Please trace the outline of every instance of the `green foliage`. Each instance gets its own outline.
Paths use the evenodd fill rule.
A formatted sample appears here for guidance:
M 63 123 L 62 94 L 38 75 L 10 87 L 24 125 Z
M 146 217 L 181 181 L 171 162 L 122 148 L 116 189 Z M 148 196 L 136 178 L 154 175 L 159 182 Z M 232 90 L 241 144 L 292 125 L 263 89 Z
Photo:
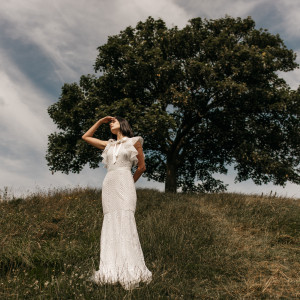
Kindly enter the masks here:
M 166 191 L 176 191 L 180 186 L 184 192 L 215 192 L 227 190 L 225 185 L 211 175 L 216 172 L 226 174 L 226 165 L 233 164 L 238 173 L 236 181 L 251 179 L 257 184 L 272 182 L 284 186 L 287 181 L 300 184 L 300 125 L 299 121 L 300 105 L 300 89 L 294 92 L 276 72 L 281 71 L 290 71 L 298 67 L 294 50 L 287 49 L 279 35 L 273 35 L 265 29 L 256 29 L 254 21 L 249 17 L 245 19 L 228 17 L 215 20 L 191 19 L 184 28 L 167 28 L 163 20 L 150 17 L 144 22 L 139 22 L 134 29 L 130 26 L 116 35 L 108 37 L 107 43 L 98 48 L 99 53 L 94 64 L 95 73 L 100 72 L 99 76 L 89 74 L 81 76 L 79 84 L 65 84 L 58 102 L 48 108 L 49 115 L 64 133 L 50 135 L 46 158 L 51 171 L 79 172 L 87 162 L 95 169 L 100 161 L 100 153 L 81 140 L 81 135 L 99 119 L 107 115 L 120 115 L 127 119 L 132 126 L 135 134 L 143 136 L 147 170 L 143 175 L 149 179 L 166 183 Z M 98 139 L 109 139 L 108 126 L 103 126 L 94 134 Z

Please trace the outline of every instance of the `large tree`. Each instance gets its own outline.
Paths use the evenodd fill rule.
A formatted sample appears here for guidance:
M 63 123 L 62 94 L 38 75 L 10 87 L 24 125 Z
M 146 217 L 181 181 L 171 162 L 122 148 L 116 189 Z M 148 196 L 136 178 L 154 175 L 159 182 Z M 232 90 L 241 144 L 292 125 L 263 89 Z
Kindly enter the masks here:
M 167 28 L 163 20 L 150 17 L 144 22 L 139 22 L 134 29 L 130 26 L 116 35 L 108 37 L 107 43 L 98 48 L 99 52 L 94 65 L 95 73 L 81 76 L 79 83 L 64 84 L 59 101 L 48 108 L 48 113 L 61 131 L 49 135 L 48 151 L 46 158 L 51 171 L 79 172 L 88 162 L 91 168 L 98 168 L 102 152 L 83 141 L 80 136 L 99 119 L 107 115 L 121 115 L 129 121 L 135 133 L 144 137 L 145 160 L 147 169 L 142 176 L 165 183 L 165 191 L 176 192 L 180 186 L 184 192 L 214 192 L 226 190 L 226 185 L 212 177 L 215 172 L 227 174 L 227 166 L 233 164 L 238 173 L 235 182 L 251 179 L 257 184 L 272 182 L 277 185 L 285 186 L 287 181 L 299 184 L 300 140 L 299 120 L 300 104 L 300 89 L 292 90 L 283 79 L 279 77 L 278 71 L 290 71 L 298 67 L 295 53 L 287 48 L 279 35 L 273 35 L 265 29 L 256 29 L 254 21 L 249 17 L 244 19 L 227 17 L 214 20 L 194 18 L 183 28 Z M 109 126 L 100 126 L 94 137 L 104 140 L 110 137 Z

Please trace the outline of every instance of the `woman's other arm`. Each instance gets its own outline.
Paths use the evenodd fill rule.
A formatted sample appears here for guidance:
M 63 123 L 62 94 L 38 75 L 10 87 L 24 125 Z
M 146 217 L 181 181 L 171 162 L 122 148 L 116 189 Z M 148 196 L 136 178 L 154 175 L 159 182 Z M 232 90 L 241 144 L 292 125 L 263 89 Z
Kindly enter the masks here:
M 95 138 L 92 137 L 95 132 L 100 125 L 104 123 L 108 123 L 113 117 L 107 116 L 97 121 L 82 137 L 82 139 L 93 146 L 94 146 L 100 149 L 104 149 L 108 143 L 108 141 L 106 141 Z
M 144 158 L 143 150 L 140 141 L 137 141 L 134 145 L 138 152 L 137 156 L 138 160 L 138 169 L 137 167 L 136 171 L 133 176 L 134 181 L 135 183 L 146 169 Z

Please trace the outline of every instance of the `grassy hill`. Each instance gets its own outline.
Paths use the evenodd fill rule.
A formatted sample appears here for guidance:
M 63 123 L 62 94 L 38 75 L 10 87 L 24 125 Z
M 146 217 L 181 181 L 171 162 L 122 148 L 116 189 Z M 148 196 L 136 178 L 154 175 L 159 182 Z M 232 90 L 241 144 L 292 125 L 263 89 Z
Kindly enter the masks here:
M 150 189 L 137 189 L 138 202 L 135 216 L 140 239 L 147 267 L 153 272 L 153 281 L 149 284 L 132 291 L 125 291 L 120 285 L 112 286 L 108 285 L 100 287 L 86 280 L 93 270 L 98 268 L 99 260 L 100 235 L 102 222 L 101 190 L 89 188 L 83 189 L 78 188 L 71 190 L 54 190 L 45 194 L 34 194 L 26 198 L 0 202 L 0 238 L 1 242 L 0 263 L 0 299 L 7 299 L 251 299 L 287 299 L 300 297 L 299 281 L 300 262 L 299 243 L 300 221 L 300 200 L 276 197 L 230 193 L 196 195 L 192 194 L 169 194 Z

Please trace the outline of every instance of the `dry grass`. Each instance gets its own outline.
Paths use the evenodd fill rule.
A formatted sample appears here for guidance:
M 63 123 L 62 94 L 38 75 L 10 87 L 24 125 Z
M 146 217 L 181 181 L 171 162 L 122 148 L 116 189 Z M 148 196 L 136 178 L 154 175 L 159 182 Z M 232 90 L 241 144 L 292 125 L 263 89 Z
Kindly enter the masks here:
M 146 189 L 137 189 L 138 199 L 136 218 L 139 235 L 148 268 L 153 272 L 153 280 L 148 286 L 144 285 L 134 291 L 124 291 L 120 285 L 108 285 L 100 287 L 86 281 L 92 270 L 98 267 L 100 234 L 102 223 L 101 190 L 76 188 L 72 190 L 54 190 L 50 193 L 33 195 L 23 199 L 0 202 L 1 249 L 0 256 L 1 277 L 0 282 L 0 299 L 199 299 L 295 299 L 300 297 L 299 266 L 300 199 L 293 199 L 232 193 L 208 194 L 172 194 Z

